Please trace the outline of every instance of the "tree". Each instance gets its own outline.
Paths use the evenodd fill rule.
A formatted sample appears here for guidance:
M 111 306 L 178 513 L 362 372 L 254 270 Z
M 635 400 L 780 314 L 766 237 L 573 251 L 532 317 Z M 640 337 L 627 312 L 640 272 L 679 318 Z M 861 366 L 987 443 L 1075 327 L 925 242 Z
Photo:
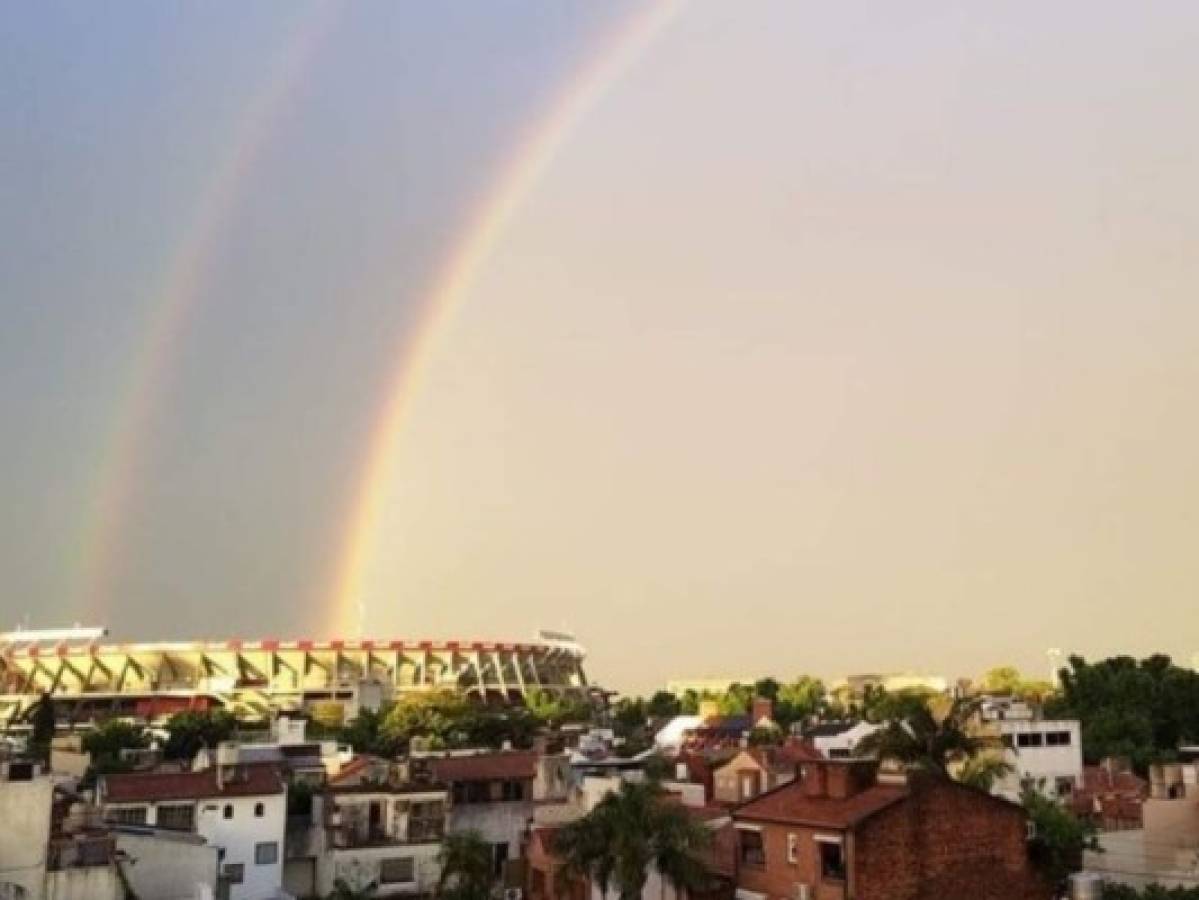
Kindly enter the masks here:
M 680 713 L 680 701 L 675 695 L 667 691 L 659 690 L 653 694 L 648 703 L 647 710 L 649 716 L 660 719 L 672 718 Z
M 1034 836 L 1030 844 L 1030 857 L 1044 878 L 1060 892 L 1065 886 L 1070 874 L 1081 869 L 1084 850 L 1099 850 L 1094 825 L 1077 818 L 1061 806 L 1032 789 L 1027 789 L 1022 796 L 1022 803 L 1034 827 Z
M 752 685 L 742 685 L 738 683 L 731 684 L 725 694 L 718 701 L 720 713 L 727 716 L 746 715 L 750 710 L 754 694 L 754 689 Z
M 31 755 L 48 760 L 51 743 L 55 735 L 57 719 L 53 698 L 49 693 L 43 693 L 27 712 L 26 717 L 31 724 L 31 731 L 28 748 Z
M 700 695 L 693 689 L 687 689 L 680 699 L 680 714 L 691 715 L 696 715 L 699 709 Z
M 710 884 L 710 874 L 700 855 L 710 844 L 710 832 L 680 805 L 669 801 L 662 787 L 653 782 L 623 782 L 619 791 L 608 795 L 587 815 L 563 827 L 557 834 L 554 848 L 563 859 L 566 872 L 579 877 L 590 877 L 605 895 L 610 887 L 614 887 L 622 900 L 640 900 L 651 865 L 678 891 L 698 892 Z
M 775 719 L 781 725 L 786 726 L 816 714 L 825 703 L 826 691 L 822 681 L 805 675 L 797 678 L 792 682 L 782 685 L 779 689 L 775 704 Z
M 372 710 L 368 708 L 360 708 L 356 717 L 336 732 L 340 742 L 351 744 L 356 753 L 388 757 L 394 756 L 399 750 L 394 739 L 384 734 L 382 727 L 389 708 L 385 707 L 379 710 Z
M 1014 772 L 1015 768 L 1000 755 L 992 753 L 981 753 L 965 760 L 955 773 L 956 779 L 960 782 L 990 793 L 996 783 Z
M 105 722 L 82 738 L 82 749 L 90 755 L 90 770 L 96 774 L 105 774 L 128 771 L 131 767 L 122 757 L 122 750 L 143 749 L 149 746 L 149 737 L 143 727 L 117 719 L 112 719 Z
M 1128 656 L 1118 656 L 1091 663 L 1078 656 L 1070 656 L 1068 668 L 1061 669 L 1061 692 L 1046 704 L 1046 715 L 1058 718 L 1078 718 L 1081 723 L 1083 751 L 1087 763 L 1095 763 L 1109 756 L 1128 756 L 1137 770 L 1143 774 L 1150 764 L 1171 758 L 1181 743 L 1199 740 L 1199 673 L 1175 666 L 1167 655 L 1155 655 L 1138 661 Z
M 436 896 L 448 900 L 488 900 L 492 882 L 492 848 L 475 830 L 447 835 L 438 854 L 441 872 L 436 890 Z
M 622 697 L 616 704 L 612 712 L 612 716 L 614 728 L 618 735 L 626 737 L 645 727 L 647 716 L 645 701 L 640 698 L 634 698 Z
M 169 760 L 191 760 L 202 748 L 215 748 L 219 743 L 229 740 L 237 728 L 237 719 L 226 710 L 218 709 L 211 711 L 186 711 L 175 714 L 168 721 L 166 728 L 168 735 L 162 755 Z
M 995 740 L 970 733 L 969 723 L 981 706 L 981 698 L 959 698 L 948 704 L 944 711 L 934 710 L 933 703 L 908 696 L 897 695 L 887 708 L 888 718 L 882 728 L 860 740 L 857 751 L 902 763 L 910 768 L 948 776 L 952 766 L 966 763 L 970 759 L 995 746 Z

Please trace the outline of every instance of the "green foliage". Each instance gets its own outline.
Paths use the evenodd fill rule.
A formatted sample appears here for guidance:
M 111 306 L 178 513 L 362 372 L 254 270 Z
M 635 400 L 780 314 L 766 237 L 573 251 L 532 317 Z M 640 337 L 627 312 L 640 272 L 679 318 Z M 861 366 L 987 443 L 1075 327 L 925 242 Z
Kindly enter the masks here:
M 611 712 L 614 730 L 620 737 L 627 737 L 636 732 L 644 729 L 648 716 L 645 700 L 638 698 L 622 697 L 615 705 Z
M 784 727 L 818 713 L 826 703 L 826 688 L 821 680 L 808 676 L 800 676 L 793 681 L 780 687 L 775 702 L 775 720 Z
M 991 753 L 980 753 L 965 760 L 955 774 L 956 779 L 962 783 L 990 793 L 995 784 L 1015 771 L 1014 766 L 1007 762 L 1002 755 Z
M 164 758 L 172 760 L 190 760 L 203 748 L 214 748 L 223 741 L 229 740 L 237 728 L 237 720 L 230 712 L 220 709 L 211 711 L 186 711 L 173 715 L 167 722 L 168 739 L 163 749 Z
M 730 685 L 724 696 L 720 698 L 718 702 L 720 713 L 727 716 L 744 715 L 749 713 L 754 696 L 754 687 L 750 685 L 743 685 L 736 683 Z
M 570 722 L 586 722 L 592 718 L 593 711 L 590 703 L 568 697 L 561 697 L 543 689 L 534 689 L 526 696 L 525 707 L 540 724 L 552 726 Z
M 1070 874 L 1081 869 L 1084 850 L 1099 850 L 1094 825 L 1076 817 L 1063 807 L 1032 789 L 1024 791 L 1022 802 L 1035 828 L 1035 835 L 1030 844 L 1030 856 L 1034 864 L 1049 883 L 1059 890 L 1064 887 Z
M 143 727 L 112 718 L 84 736 L 81 743 L 83 750 L 91 755 L 90 769 L 93 774 L 106 774 L 129 771 L 130 767 L 128 763 L 121 759 L 121 751 L 128 749 L 143 749 L 149 746 L 149 737 Z
M 1180 743 L 1199 741 L 1199 673 L 1173 665 L 1168 656 L 1156 655 L 1139 661 L 1127 656 L 1112 657 L 1092 664 L 1077 656 L 1070 657 L 1069 667 L 1061 671 L 1061 694 L 1046 704 L 1046 714 L 1055 717 L 1076 718 L 1081 721 L 1083 750 L 1087 762 L 1095 763 L 1108 756 L 1129 756 L 1138 772 L 1144 773 L 1151 763 L 1171 759 Z
M 1003 694 L 1035 702 L 1042 702 L 1053 693 L 1053 686 L 1048 681 L 1025 679 L 1019 670 L 1013 666 L 1000 666 L 989 670 L 981 680 L 980 687 L 988 693 Z
M 679 702 L 679 714 L 688 715 L 697 715 L 699 708 L 700 696 L 694 689 L 687 689 L 683 694 Z
M 421 738 L 434 748 L 450 748 L 474 746 L 500 747 L 507 741 L 515 747 L 529 747 L 540 723 L 534 713 L 524 708 L 494 709 L 475 704 L 456 692 L 442 691 L 402 699 L 381 715 L 381 720 L 373 725 L 363 724 L 364 739 L 369 739 L 374 727 L 374 744 L 385 756 L 405 752 L 414 738 Z
M 555 849 L 565 862 L 565 870 L 569 875 L 591 878 L 604 894 L 613 886 L 622 900 L 640 900 L 651 864 L 679 892 L 697 893 L 710 885 L 711 877 L 700 855 L 712 839 L 710 833 L 681 806 L 667 801 L 664 790 L 653 781 L 642 783 L 623 782 L 619 791 L 608 795 L 586 816 L 563 827 L 555 839 Z
M 338 741 L 350 744 L 357 753 L 374 755 L 386 758 L 390 758 L 396 755 L 399 749 L 397 741 L 391 736 L 385 733 L 383 727 L 389 708 L 384 708 L 377 711 L 360 707 L 357 717 L 336 732 Z
M 56 727 L 56 713 L 53 699 L 49 693 L 43 693 L 35 704 L 27 711 L 26 716 L 31 724 L 31 733 L 29 738 L 28 747 L 30 755 L 43 759 L 48 759 L 49 755 L 50 745 L 55 735 Z
M 857 751 L 902 763 L 912 769 L 948 776 L 953 766 L 965 764 L 972 758 L 994 747 L 994 741 L 972 734 L 969 724 L 982 702 L 977 698 L 960 698 L 953 701 L 943 713 L 936 712 L 931 703 L 915 694 L 894 694 L 887 703 L 879 706 L 887 715 L 884 726 L 858 743 Z
M 434 896 L 444 900 L 489 900 L 492 881 L 492 847 L 474 830 L 447 835 L 438 854 L 441 873 Z
M 670 692 L 660 690 L 654 693 L 647 704 L 647 712 L 649 716 L 661 719 L 671 718 L 681 713 L 681 701 Z

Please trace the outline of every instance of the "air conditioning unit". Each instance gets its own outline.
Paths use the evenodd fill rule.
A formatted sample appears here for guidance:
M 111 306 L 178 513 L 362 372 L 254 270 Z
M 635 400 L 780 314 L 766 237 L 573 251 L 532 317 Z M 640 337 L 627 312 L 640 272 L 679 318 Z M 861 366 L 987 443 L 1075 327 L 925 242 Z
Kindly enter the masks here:
M 800 882 L 794 884 L 792 900 L 813 900 L 814 892 L 811 884 Z

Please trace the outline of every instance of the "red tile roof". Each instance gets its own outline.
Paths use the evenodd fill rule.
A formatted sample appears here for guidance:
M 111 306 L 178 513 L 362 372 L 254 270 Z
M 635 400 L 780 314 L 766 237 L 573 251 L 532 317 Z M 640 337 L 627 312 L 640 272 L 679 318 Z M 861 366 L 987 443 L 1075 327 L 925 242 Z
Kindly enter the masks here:
M 492 753 L 438 758 L 429 760 L 430 769 L 435 780 L 444 783 L 472 781 L 533 778 L 536 773 L 538 754 L 533 751 L 503 751 Z
M 232 773 L 227 773 L 223 783 L 218 787 L 215 769 L 192 772 L 114 774 L 102 776 L 104 801 L 110 803 L 149 802 L 169 800 L 190 800 L 221 797 L 235 797 L 273 795 L 284 792 L 284 782 L 278 767 L 271 765 L 244 765 L 236 767 Z
M 736 820 L 763 821 L 842 829 L 850 827 L 908 796 L 907 786 L 876 784 L 848 798 L 804 797 L 802 783 L 797 780 L 770 791 L 733 809 Z

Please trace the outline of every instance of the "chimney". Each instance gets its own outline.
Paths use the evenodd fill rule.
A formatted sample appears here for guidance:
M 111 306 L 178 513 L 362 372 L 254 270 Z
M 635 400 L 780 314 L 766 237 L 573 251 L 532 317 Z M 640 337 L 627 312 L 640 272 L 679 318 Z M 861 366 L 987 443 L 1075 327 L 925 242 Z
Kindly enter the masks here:
M 764 718 L 773 721 L 773 703 L 769 698 L 758 696 L 753 699 L 752 706 L 752 725 L 755 726 Z

